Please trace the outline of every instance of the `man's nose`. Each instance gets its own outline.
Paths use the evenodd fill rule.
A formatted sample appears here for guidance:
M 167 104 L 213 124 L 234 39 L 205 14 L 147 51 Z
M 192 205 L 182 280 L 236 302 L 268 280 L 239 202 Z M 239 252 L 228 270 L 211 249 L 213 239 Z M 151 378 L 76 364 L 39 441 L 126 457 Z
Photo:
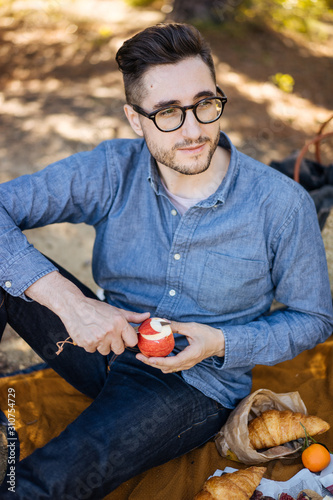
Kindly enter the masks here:
M 185 120 L 182 126 L 182 135 L 189 138 L 196 139 L 200 136 L 202 132 L 200 124 L 196 118 L 193 112 L 193 110 L 186 110 Z

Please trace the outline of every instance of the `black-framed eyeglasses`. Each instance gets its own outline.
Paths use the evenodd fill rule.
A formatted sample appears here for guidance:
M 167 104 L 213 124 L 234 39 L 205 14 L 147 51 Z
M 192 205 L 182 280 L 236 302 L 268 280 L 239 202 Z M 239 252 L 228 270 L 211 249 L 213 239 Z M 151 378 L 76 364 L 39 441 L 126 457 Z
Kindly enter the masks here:
M 223 97 L 215 96 L 202 99 L 193 105 L 186 106 L 170 105 L 171 106 L 161 108 L 151 113 L 148 113 L 139 106 L 131 104 L 132 108 L 138 113 L 153 121 L 156 127 L 163 132 L 171 132 L 180 128 L 184 123 L 187 110 L 192 110 L 195 117 L 199 123 L 206 124 L 212 123 L 218 120 L 222 115 L 225 105 L 227 101 L 227 97 L 221 89 L 217 86 L 217 90 L 221 95 Z

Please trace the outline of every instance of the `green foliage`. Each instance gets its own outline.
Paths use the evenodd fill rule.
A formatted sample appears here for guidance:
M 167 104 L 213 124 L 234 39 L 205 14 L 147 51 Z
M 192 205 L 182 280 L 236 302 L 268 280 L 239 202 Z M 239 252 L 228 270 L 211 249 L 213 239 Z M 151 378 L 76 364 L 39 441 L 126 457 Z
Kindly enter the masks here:
M 125 3 L 132 7 L 144 7 L 152 4 L 155 0 L 125 0 Z
M 289 74 L 276 73 L 276 74 L 271 77 L 272 82 L 281 90 L 287 93 L 292 93 L 295 82 L 293 77 Z
M 329 0 L 245 0 L 238 7 L 236 16 L 239 21 L 251 21 L 258 24 L 265 24 L 279 30 L 284 29 L 305 33 L 310 33 L 314 27 L 314 22 L 324 17 L 329 12 Z

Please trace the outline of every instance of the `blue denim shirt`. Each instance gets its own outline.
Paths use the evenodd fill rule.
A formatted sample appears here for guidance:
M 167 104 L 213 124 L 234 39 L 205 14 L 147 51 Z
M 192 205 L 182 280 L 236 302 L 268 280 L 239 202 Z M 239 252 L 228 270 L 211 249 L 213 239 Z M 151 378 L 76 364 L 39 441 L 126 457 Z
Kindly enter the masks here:
M 153 160 L 143 139 L 120 139 L 105 141 L 92 151 L 79 153 L 56 163 L 37 173 L 21 177 L 0 186 L 1 214 L 0 255 L 0 285 L 11 294 L 24 297 L 24 290 L 36 280 L 54 269 L 53 265 L 30 244 L 20 230 L 63 221 L 94 225 L 96 237 L 93 253 L 93 274 L 97 284 L 105 290 L 108 302 L 118 307 L 184 322 L 194 321 L 222 329 L 225 337 L 225 356 L 208 358 L 181 374 L 187 382 L 228 408 L 234 407 L 251 390 L 251 369 L 257 364 L 272 365 L 291 358 L 325 340 L 332 332 L 332 304 L 325 253 L 314 206 L 310 197 L 303 188 L 282 174 L 237 151 L 225 135 L 221 133 L 220 146 L 231 150 L 231 158 L 228 172 L 216 192 L 180 216 L 166 195 Z M 274 298 L 287 307 L 267 315 Z M 177 334 L 175 353 L 186 346 L 186 337 Z

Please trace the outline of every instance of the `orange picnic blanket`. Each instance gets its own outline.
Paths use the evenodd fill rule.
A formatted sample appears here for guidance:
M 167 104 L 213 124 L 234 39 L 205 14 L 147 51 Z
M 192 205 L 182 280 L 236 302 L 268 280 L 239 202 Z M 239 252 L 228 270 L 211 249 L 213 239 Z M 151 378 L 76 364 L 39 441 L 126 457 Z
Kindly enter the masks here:
M 8 387 L 14 388 L 16 404 L 15 422 L 20 444 L 20 460 L 30 454 L 36 447 L 40 447 L 57 435 L 89 405 L 91 400 L 74 389 L 49 368 L 22 374 L 7 376 L 0 379 L 0 407 L 6 415 Z M 253 391 L 262 388 L 266 388 L 278 393 L 298 391 L 310 414 L 318 415 L 331 424 L 331 429 L 320 437 L 320 441 L 333 450 L 333 336 L 313 349 L 302 353 L 293 360 L 281 363 L 273 367 L 257 366 L 253 372 Z M 108 500 L 191 500 L 201 488 L 204 481 L 217 469 L 224 469 L 227 465 L 236 468 L 245 468 L 246 466 L 221 457 L 217 451 L 214 441 L 212 440 L 203 446 L 187 454 L 129 480 L 105 498 Z M 302 468 L 301 459 L 291 459 L 275 460 L 267 464 L 266 478 L 281 481 L 288 480 Z

